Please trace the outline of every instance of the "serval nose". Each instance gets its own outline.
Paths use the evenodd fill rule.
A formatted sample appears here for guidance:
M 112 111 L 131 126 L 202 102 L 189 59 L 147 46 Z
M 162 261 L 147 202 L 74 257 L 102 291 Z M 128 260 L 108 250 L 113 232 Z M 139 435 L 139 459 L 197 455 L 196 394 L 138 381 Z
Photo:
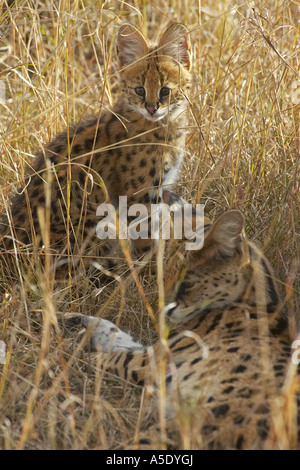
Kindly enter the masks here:
M 158 105 L 156 104 L 150 104 L 146 102 L 145 105 L 146 109 L 151 116 L 153 116 L 157 110 L 158 109 Z

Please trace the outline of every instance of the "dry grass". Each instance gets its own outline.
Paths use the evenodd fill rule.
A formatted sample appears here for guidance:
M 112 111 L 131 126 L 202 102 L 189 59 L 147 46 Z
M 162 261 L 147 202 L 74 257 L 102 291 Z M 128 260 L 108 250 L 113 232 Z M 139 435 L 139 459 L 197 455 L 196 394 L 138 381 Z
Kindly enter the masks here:
M 109 2 L 17 0 L 13 3 L 2 0 L 2 15 L 0 19 L 0 170 L 1 206 L 10 190 L 22 186 L 24 171 L 39 147 L 71 122 L 90 112 L 97 112 L 100 102 L 108 106 L 113 103 L 117 87 L 114 41 L 117 26 L 123 22 L 132 22 L 151 38 L 161 33 L 171 19 L 188 25 L 192 37 L 195 81 L 190 99 L 191 107 L 185 166 L 176 189 L 189 201 L 205 203 L 208 216 L 212 217 L 229 207 L 241 208 L 246 217 L 248 235 L 263 246 L 281 281 L 292 323 L 300 311 L 299 258 L 300 156 L 300 84 L 299 27 L 300 7 L 298 2 L 277 0 L 251 2 L 223 0 L 217 2 L 189 0 L 134 1 L 130 3 L 113 0 Z M 148 404 L 151 398 L 113 378 L 104 380 L 100 372 L 91 373 L 91 366 L 80 361 L 80 354 L 72 339 L 63 338 L 55 313 L 69 311 L 95 314 L 104 304 L 101 314 L 115 321 L 122 303 L 122 288 L 116 294 L 106 290 L 96 297 L 84 282 L 73 284 L 67 292 L 56 291 L 35 265 L 39 283 L 28 277 L 17 288 L 11 287 L 12 297 L 4 299 L 0 312 L 0 337 L 8 344 L 8 360 L 0 378 L 0 448 L 5 449 L 109 449 L 127 445 L 151 419 Z M 151 340 L 155 334 L 143 301 L 133 283 L 126 297 L 121 320 L 127 329 L 133 331 L 136 339 Z M 146 297 L 154 311 L 157 301 L 157 284 L 146 276 L 142 281 Z M 190 446 L 192 429 L 182 416 L 182 442 Z

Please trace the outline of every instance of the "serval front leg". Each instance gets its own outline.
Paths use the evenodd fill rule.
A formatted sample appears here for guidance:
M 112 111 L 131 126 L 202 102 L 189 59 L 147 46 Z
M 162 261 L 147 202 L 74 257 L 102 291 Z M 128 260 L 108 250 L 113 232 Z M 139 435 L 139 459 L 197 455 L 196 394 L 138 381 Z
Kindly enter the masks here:
M 83 325 L 89 338 L 92 350 L 102 354 L 103 358 L 102 365 L 105 370 L 114 374 L 117 376 L 137 385 L 143 386 L 149 367 L 149 360 L 148 353 L 141 343 L 134 340 L 131 336 L 120 329 L 110 321 L 90 316 L 76 316 L 75 319 L 77 324 Z

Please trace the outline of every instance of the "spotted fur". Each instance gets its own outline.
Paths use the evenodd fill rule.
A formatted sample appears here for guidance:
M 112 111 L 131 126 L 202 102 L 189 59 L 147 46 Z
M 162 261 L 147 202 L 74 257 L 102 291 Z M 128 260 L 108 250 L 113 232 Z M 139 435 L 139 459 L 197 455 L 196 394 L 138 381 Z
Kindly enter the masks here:
M 184 414 L 192 427 L 192 446 L 216 449 L 260 449 L 274 446 L 275 421 L 283 418 L 281 405 L 282 387 L 291 358 L 291 344 L 286 321 L 280 310 L 276 281 L 272 268 L 260 250 L 244 236 L 244 217 L 239 211 L 233 210 L 222 215 L 212 224 L 206 220 L 204 247 L 196 252 L 185 252 L 182 241 L 171 240 L 166 252 L 165 269 L 166 299 L 172 302 L 167 309 L 167 323 L 177 321 L 168 336 L 167 344 L 159 339 L 153 346 L 145 348 L 112 324 L 88 316 L 79 319 L 86 327 L 90 327 L 94 348 L 102 352 L 106 369 L 128 381 L 143 386 L 156 384 L 161 389 L 159 370 L 167 363 L 165 376 L 168 429 L 171 433 Z M 150 431 L 146 436 L 152 447 L 161 445 L 159 432 L 151 442 Z M 179 432 L 173 434 L 173 446 L 179 448 L 183 444 L 179 437 L 181 430 L 179 425 Z M 299 431 L 295 441 L 289 444 L 295 447 L 299 446 L 300 436 Z M 294 395 L 295 408 L 300 409 L 300 398 Z M 294 423 L 299 425 L 299 415 L 291 416 Z

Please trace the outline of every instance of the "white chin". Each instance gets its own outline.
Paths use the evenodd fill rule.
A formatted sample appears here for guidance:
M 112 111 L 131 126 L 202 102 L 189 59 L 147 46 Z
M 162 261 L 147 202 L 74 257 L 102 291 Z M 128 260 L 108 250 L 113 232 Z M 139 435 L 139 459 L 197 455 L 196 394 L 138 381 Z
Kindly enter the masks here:
M 154 115 L 150 115 L 147 111 L 146 109 L 135 107 L 134 110 L 138 112 L 140 114 L 146 119 L 152 122 L 158 121 L 163 119 L 168 116 L 170 119 L 171 117 L 171 115 L 168 110 L 162 110 L 158 109 Z
M 169 114 L 166 112 L 161 112 L 157 111 L 154 115 L 150 115 L 146 110 L 144 112 L 143 109 L 141 113 L 143 117 L 150 121 L 158 121 L 166 117 Z
M 171 322 L 176 322 L 182 319 L 186 316 L 182 311 L 180 307 L 176 307 L 171 313 L 167 315 L 169 320 L 173 321 Z

